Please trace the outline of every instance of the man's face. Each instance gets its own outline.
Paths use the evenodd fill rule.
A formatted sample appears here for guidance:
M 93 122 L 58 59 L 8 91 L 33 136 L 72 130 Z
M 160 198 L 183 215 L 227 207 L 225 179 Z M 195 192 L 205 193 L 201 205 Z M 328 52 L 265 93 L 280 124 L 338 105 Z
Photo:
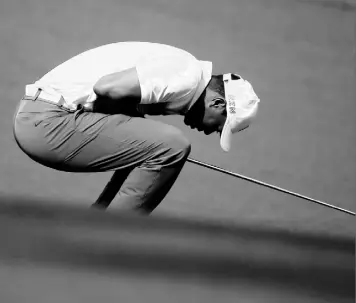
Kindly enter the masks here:
M 226 104 L 223 98 L 218 95 L 211 95 L 200 101 L 195 104 L 190 112 L 186 115 L 184 120 L 185 124 L 189 126 L 193 129 L 197 129 L 199 131 L 203 131 L 207 135 L 216 132 L 221 133 L 226 120 Z

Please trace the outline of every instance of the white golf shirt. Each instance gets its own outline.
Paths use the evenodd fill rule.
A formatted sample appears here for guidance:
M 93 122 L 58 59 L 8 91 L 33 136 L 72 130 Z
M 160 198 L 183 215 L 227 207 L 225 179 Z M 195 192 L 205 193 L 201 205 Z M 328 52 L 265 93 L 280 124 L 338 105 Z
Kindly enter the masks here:
M 141 100 L 138 106 L 139 111 L 145 114 L 185 114 L 201 94 L 211 79 L 212 71 L 212 62 L 198 60 L 191 54 L 183 50 L 170 46 L 161 44 L 144 42 L 120 42 L 102 46 L 89 50 L 74 57 L 56 67 L 34 83 L 26 86 L 26 94 L 32 96 L 40 89 L 42 90 L 40 97 L 49 99 L 53 101 L 58 101 L 63 97 L 68 108 L 75 109 L 77 100 L 85 100 L 85 102 L 94 102 L 96 97 L 92 87 L 102 76 L 134 67 L 136 68 L 141 89 Z

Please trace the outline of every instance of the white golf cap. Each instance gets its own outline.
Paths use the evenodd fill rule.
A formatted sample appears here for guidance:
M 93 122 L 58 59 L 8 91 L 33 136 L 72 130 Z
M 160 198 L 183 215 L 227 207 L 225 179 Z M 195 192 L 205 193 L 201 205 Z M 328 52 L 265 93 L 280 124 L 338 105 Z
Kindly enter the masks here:
M 255 93 L 251 84 L 247 81 L 241 78 L 239 75 L 229 73 L 223 75 L 227 115 L 226 121 L 221 133 L 220 142 L 221 148 L 226 152 L 230 151 L 232 136 L 233 134 L 242 130 L 248 127 L 256 116 L 260 100 Z

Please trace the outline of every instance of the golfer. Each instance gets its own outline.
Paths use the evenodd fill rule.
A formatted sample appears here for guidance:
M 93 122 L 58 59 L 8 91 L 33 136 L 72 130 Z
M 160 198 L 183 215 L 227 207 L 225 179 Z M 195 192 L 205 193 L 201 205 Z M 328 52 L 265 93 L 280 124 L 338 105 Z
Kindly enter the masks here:
M 98 47 L 84 52 L 61 64 L 33 83 L 26 85 L 24 95 L 17 108 L 14 119 L 14 136 L 19 147 L 33 160 L 43 165 L 57 170 L 69 172 L 95 172 L 114 171 L 113 176 L 93 206 L 104 209 L 117 197 L 116 202 L 120 208 L 148 214 L 156 208 L 166 195 L 176 180 L 190 152 L 190 143 L 178 128 L 144 117 L 158 115 L 183 115 L 185 125 L 203 132 L 208 135 L 216 132 L 220 134 L 220 145 L 225 152 L 230 150 L 232 134 L 247 128 L 255 116 L 258 109 L 259 100 L 250 83 L 237 74 L 212 75 L 212 62 L 200 61 L 191 54 L 181 49 L 167 45 L 144 42 L 119 42 Z

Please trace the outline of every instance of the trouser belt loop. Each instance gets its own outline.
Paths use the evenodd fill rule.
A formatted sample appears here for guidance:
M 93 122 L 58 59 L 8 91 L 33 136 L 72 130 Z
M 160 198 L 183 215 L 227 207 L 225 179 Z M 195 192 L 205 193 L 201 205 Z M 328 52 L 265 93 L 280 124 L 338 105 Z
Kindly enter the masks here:
M 36 93 L 34 97 L 33 96 L 32 101 L 36 101 L 40 94 L 42 90 L 42 89 L 39 88 Z
M 62 95 L 60 99 L 56 104 L 60 107 L 64 107 L 65 101 L 65 100 Z

